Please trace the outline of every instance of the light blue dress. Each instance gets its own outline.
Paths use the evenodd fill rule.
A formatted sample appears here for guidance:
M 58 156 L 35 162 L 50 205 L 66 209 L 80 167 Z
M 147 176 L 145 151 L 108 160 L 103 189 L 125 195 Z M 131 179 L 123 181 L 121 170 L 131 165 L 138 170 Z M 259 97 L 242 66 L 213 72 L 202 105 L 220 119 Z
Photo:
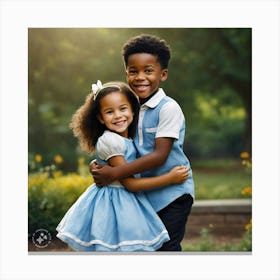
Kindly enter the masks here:
M 57 237 L 66 243 L 75 250 L 84 251 L 122 252 L 141 251 L 154 251 L 161 247 L 163 243 L 169 240 L 169 236 L 167 230 L 147 199 L 144 193 L 140 192 L 134 193 L 127 190 L 117 181 L 110 185 L 100 188 L 93 184 L 83 193 L 67 212 L 57 227 L 58 232 Z M 132 140 L 124 138 L 114 132 L 105 131 L 103 135 L 99 138 L 96 147 L 96 153 L 98 161 L 102 164 L 107 164 L 108 159 L 113 156 L 120 155 L 124 156 L 128 163 L 136 158 L 136 150 Z

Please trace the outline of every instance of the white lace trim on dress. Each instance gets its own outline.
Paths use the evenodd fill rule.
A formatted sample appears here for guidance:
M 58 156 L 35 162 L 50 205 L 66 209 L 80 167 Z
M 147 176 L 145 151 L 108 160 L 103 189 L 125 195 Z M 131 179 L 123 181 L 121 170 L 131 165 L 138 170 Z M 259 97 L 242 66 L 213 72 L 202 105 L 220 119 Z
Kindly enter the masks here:
M 166 234 L 168 234 L 167 230 L 163 230 L 157 237 L 152 240 L 141 240 L 125 241 L 119 242 L 121 243 L 111 245 L 100 240 L 92 240 L 88 242 L 83 241 L 78 238 L 74 235 L 68 232 L 59 232 L 57 235 L 57 237 L 64 237 L 62 236 L 68 237 L 72 239 L 79 244 L 86 247 L 89 247 L 95 244 L 98 244 L 111 249 L 116 249 L 123 246 L 141 245 L 150 246 L 155 244 Z

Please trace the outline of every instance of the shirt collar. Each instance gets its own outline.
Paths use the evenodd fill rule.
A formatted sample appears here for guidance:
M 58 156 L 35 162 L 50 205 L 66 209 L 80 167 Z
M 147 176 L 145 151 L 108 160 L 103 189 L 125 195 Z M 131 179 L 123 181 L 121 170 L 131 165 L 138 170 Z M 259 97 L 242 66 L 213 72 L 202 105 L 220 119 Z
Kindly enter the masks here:
M 155 95 L 145 103 L 141 105 L 143 106 L 140 107 L 146 107 L 155 108 L 166 95 L 162 88 L 159 88 L 159 89 Z

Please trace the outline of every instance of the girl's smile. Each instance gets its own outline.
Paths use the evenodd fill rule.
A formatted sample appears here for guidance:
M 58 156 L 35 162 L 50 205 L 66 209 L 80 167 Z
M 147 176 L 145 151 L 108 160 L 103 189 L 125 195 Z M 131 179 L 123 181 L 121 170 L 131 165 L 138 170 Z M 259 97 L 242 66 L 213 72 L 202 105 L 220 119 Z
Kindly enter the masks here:
M 133 119 L 133 112 L 130 104 L 126 96 L 122 93 L 117 91 L 106 95 L 100 100 L 100 113 L 98 116 L 99 121 L 103 124 L 110 130 L 119 134 L 124 137 L 128 138 L 128 126 L 132 123 Z

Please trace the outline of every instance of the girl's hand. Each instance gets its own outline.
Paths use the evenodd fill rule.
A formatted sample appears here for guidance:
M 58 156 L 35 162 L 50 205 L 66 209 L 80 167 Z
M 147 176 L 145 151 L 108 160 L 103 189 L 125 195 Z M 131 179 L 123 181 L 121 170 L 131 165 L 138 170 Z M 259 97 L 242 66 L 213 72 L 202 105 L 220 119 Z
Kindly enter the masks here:
M 189 170 L 185 167 L 187 166 L 176 166 L 168 173 L 170 177 L 171 183 L 172 184 L 180 184 L 187 180 L 187 179 L 189 175 Z

